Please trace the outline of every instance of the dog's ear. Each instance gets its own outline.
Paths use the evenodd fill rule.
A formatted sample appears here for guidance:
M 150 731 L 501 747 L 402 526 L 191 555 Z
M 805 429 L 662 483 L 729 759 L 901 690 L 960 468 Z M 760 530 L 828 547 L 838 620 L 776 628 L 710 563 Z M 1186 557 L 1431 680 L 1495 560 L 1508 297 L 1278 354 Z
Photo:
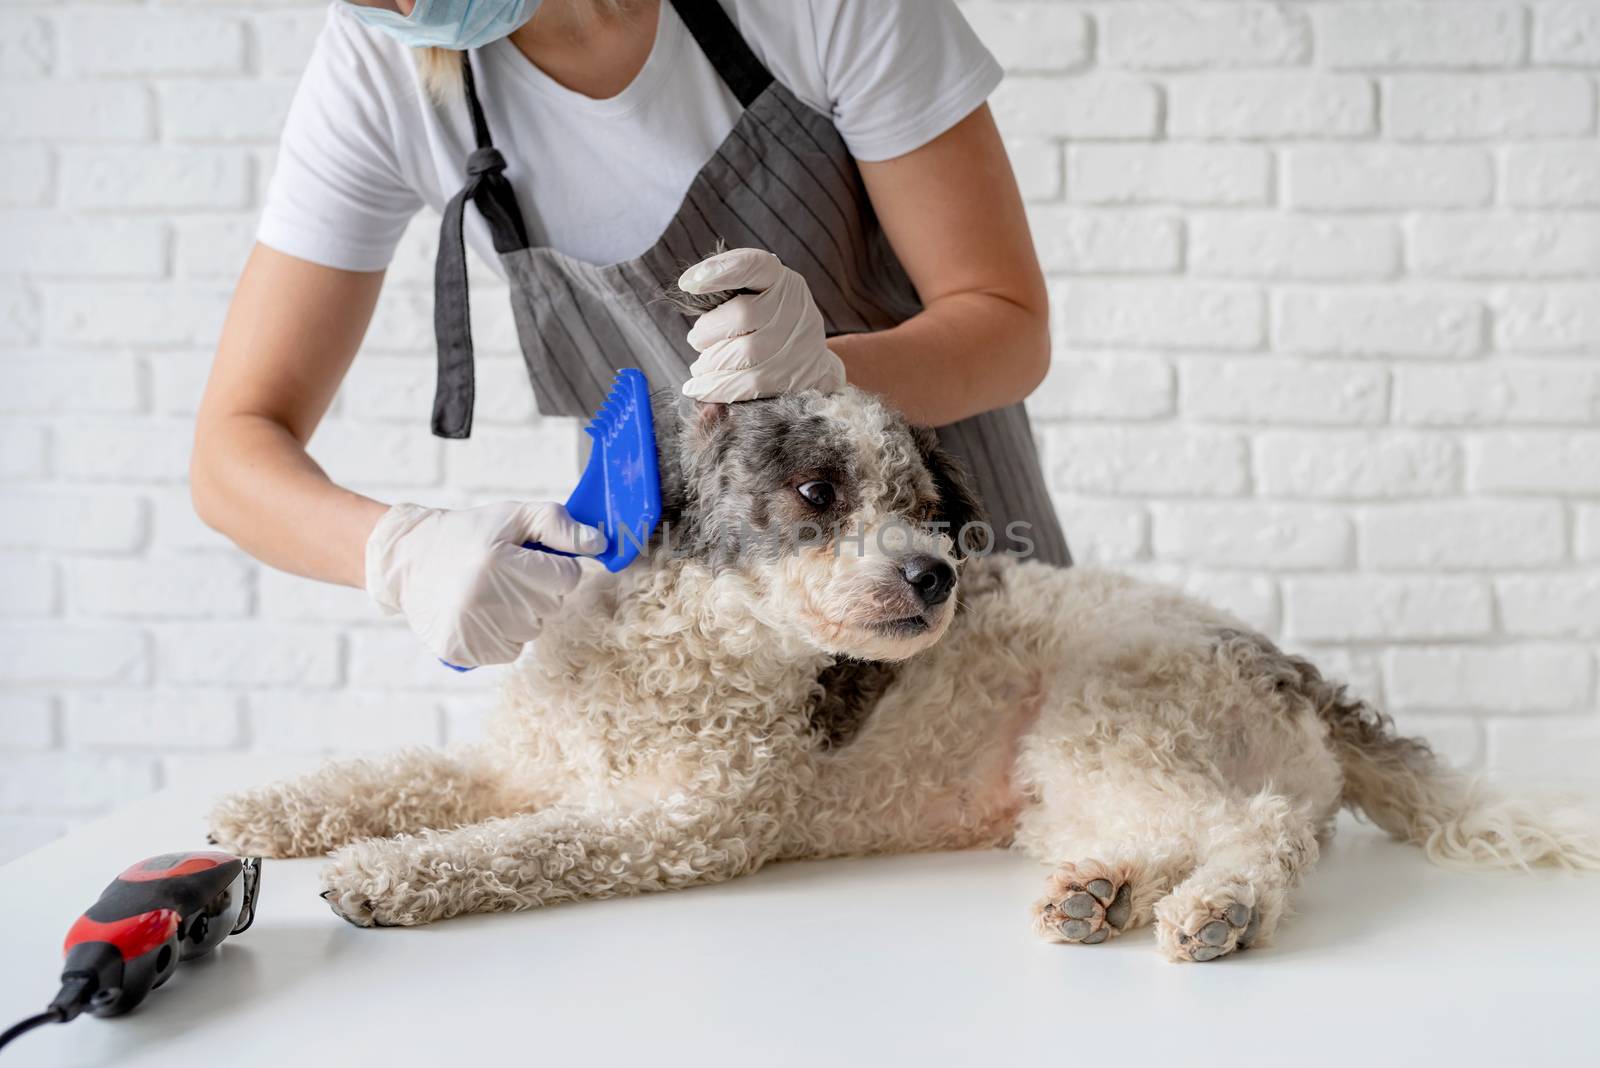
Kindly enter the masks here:
M 663 502 L 663 522 L 658 531 L 658 540 L 670 535 L 676 549 L 692 546 L 699 535 L 702 503 L 697 487 L 702 475 L 714 461 L 715 451 L 726 447 L 720 440 L 728 420 L 728 405 L 704 404 L 685 398 L 675 387 L 653 391 L 651 397 Z
M 683 399 L 677 389 L 668 387 L 653 390 L 650 396 L 657 450 L 658 466 L 663 506 L 663 525 L 676 527 L 681 524 L 683 511 L 687 496 L 684 450 L 685 446 L 683 424 Z M 658 539 L 662 532 L 658 529 Z
M 661 389 L 652 394 L 652 409 L 657 435 L 663 450 L 668 447 L 666 443 L 670 438 L 672 451 L 679 453 L 699 447 L 710 439 L 725 420 L 729 410 L 729 405 L 699 402 L 683 396 L 677 389 Z
M 677 446 L 682 456 L 681 463 L 687 473 L 697 467 L 696 461 L 715 455 L 715 451 L 726 446 L 721 440 L 729 427 L 731 408 L 726 404 L 699 402 L 680 395 L 677 399 L 675 411 L 669 424 L 678 439 Z
M 957 557 L 965 556 L 959 532 L 970 524 L 983 524 L 987 522 L 987 515 L 964 467 L 940 442 L 933 429 L 918 427 L 913 429 L 913 434 L 924 465 L 930 473 L 939 497 L 939 505 L 935 520 L 946 525 L 943 529 L 956 541 Z
M 723 424 L 729 412 L 728 404 L 695 401 L 692 413 L 687 420 L 692 424 L 693 432 L 702 438 L 709 437 Z

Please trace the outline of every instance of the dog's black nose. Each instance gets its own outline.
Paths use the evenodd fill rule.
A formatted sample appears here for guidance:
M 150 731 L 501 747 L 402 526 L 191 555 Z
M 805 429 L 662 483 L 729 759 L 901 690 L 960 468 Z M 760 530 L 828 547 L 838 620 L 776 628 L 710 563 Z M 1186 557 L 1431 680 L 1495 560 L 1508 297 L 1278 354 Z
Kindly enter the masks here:
M 953 567 L 941 559 L 930 555 L 916 555 L 903 561 L 901 567 L 904 578 L 913 587 L 924 604 L 929 607 L 937 606 L 947 600 L 955 584 L 956 576 Z

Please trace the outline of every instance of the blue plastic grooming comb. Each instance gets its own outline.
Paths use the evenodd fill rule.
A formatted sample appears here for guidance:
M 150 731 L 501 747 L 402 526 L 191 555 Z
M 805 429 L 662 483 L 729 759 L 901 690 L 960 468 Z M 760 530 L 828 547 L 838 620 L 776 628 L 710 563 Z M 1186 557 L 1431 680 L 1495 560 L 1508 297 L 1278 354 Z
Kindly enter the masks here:
M 593 440 L 593 449 L 580 481 L 565 504 L 570 515 L 581 523 L 601 529 L 607 539 L 606 549 L 595 556 L 610 572 L 619 572 L 633 562 L 648 544 L 662 515 L 662 503 L 657 452 L 647 378 L 638 369 L 619 370 L 613 389 L 585 430 Z M 562 555 L 575 555 L 544 547 L 536 542 L 526 542 L 524 548 Z M 471 670 L 444 662 L 456 671 Z
M 602 529 L 607 538 L 607 549 L 595 557 L 613 573 L 628 566 L 648 544 L 660 519 L 662 508 L 657 452 L 647 378 L 638 369 L 619 370 L 615 384 L 605 402 L 585 429 L 593 440 L 593 451 L 579 483 L 565 504 L 570 515 L 581 523 Z M 531 541 L 525 548 L 555 552 Z

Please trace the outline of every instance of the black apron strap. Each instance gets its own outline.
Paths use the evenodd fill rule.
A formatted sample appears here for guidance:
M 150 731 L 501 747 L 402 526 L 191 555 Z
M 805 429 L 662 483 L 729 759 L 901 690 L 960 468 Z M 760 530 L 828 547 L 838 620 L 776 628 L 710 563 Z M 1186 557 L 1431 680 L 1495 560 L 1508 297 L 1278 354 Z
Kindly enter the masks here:
M 773 81 L 773 77 L 751 49 L 718 0 L 671 0 L 675 10 L 721 78 L 743 107 L 748 108 Z
M 476 88 L 469 52 L 461 53 L 464 95 L 474 130 L 476 148 L 467 159 L 467 184 L 445 205 L 436 259 L 434 315 L 438 365 L 432 427 L 434 435 L 446 438 L 470 437 L 475 393 L 475 383 L 466 256 L 463 229 L 465 204 L 471 200 L 489 225 L 495 250 L 502 254 L 526 248 L 530 243 L 514 192 L 504 176 L 506 161 L 494 146 Z

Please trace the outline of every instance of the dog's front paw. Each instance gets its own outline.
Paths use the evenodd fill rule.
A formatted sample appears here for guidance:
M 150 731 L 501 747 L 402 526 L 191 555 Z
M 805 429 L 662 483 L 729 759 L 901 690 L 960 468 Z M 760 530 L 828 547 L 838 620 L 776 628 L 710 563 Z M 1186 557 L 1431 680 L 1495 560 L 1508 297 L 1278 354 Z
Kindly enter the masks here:
M 439 918 L 438 894 L 419 887 L 417 874 L 410 866 L 402 839 L 370 839 L 355 842 L 336 851 L 321 874 L 322 896 L 338 916 L 358 927 L 416 926 Z
M 359 889 L 347 894 L 335 888 L 331 887 L 322 891 L 319 896 L 328 902 L 334 914 L 356 927 L 368 927 L 381 926 L 373 917 L 371 901 L 361 896 Z
M 1239 885 L 1204 894 L 1180 890 L 1157 903 L 1156 910 L 1158 943 L 1165 956 L 1178 962 L 1215 960 L 1257 943 L 1261 927 L 1262 911 L 1255 903 L 1255 894 L 1249 886 Z
M 275 795 L 266 789 L 228 795 L 215 805 L 209 816 L 208 842 L 237 855 L 279 858 L 309 855 L 304 846 L 293 833 L 283 807 L 276 803 Z

